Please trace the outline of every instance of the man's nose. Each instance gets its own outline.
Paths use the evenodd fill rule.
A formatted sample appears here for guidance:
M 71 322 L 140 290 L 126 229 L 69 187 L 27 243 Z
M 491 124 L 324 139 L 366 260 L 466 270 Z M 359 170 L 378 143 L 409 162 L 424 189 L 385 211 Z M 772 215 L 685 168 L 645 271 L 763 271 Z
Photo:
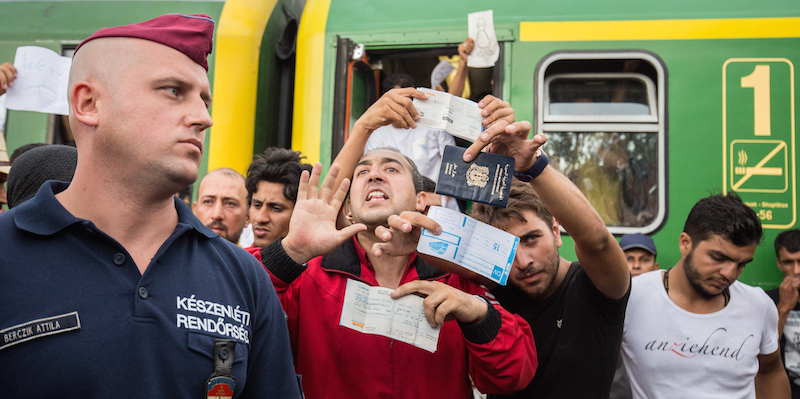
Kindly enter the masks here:
M 796 276 L 800 275 L 800 260 L 795 260 L 793 263 L 792 272 L 793 270 L 793 275 Z
M 256 216 L 256 222 L 259 223 L 267 223 L 271 221 L 270 213 L 267 208 L 268 207 L 264 206 L 259 211 Z
M 729 281 L 735 281 L 737 277 L 738 264 L 734 262 L 726 262 L 720 271 L 720 274 L 724 277 Z
M 213 206 L 211 215 L 213 219 L 218 220 L 219 220 L 223 219 L 224 215 L 223 211 L 223 207 L 220 201 L 216 201 Z

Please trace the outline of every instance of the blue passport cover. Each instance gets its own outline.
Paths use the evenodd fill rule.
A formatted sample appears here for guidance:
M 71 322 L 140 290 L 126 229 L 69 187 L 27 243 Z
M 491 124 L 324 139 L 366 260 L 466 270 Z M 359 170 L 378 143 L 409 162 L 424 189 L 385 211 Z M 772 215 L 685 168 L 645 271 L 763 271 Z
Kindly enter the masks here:
M 462 160 L 465 148 L 447 145 L 444 151 L 436 189 L 436 193 L 457 198 L 500 207 L 506 207 L 514 170 L 514 158 L 490 153 L 480 153 L 471 163 L 466 163 Z

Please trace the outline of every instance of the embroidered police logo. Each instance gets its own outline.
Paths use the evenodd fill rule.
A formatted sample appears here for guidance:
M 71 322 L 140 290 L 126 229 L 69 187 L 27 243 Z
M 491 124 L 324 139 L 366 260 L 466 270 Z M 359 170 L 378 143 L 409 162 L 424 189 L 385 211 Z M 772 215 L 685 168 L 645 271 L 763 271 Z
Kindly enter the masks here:
M 467 186 L 478 186 L 484 188 L 489 180 L 489 168 L 486 166 L 479 166 L 474 163 L 469 167 L 466 174 L 467 180 Z

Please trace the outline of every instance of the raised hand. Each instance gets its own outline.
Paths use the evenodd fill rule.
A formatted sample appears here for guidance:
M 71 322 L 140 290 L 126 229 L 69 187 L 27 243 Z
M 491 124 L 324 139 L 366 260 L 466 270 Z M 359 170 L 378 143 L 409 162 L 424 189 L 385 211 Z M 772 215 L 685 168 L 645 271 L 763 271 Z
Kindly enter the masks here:
M 382 126 L 391 125 L 397 128 L 415 128 L 419 115 L 413 104 L 413 98 L 417 98 L 423 100 L 427 100 L 427 96 L 422 92 L 414 88 L 403 88 L 390 90 L 382 96 L 372 105 L 367 110 L 356 122 L 357 126 L 371 132 Z
M 530 139 L 528 137 L 531 127 L 530 123 L 525 121 L 509 124 L 504 120 L 499 120 L 483 132 L 475 142 L 466 150 L 463 158 L 465 162 L 469 162 L 485 147 L 490 152 L 497 154 L 510 156 L 515 159 L 515 170 L 524 171 L 529 169 L 537 159 L 541 147 L 547 140 L 545 135 L 539 134 Z
M 297 263 L 305 263 L 312 258 L 328 253 L 359 232 L 366 230 L 366 225 L 359 223 L 350 225 L 340 230 L 336 229 L 336 218 L 347 193 L 350 183 L 349 179 L 344 179 L 338 188 L 333 186 L 340 169 L 339 164 L 333 164 L 323 182 L 322 186 L 318 188 L 322 167 L 321 163 L 316 163 L 313 167 L 311 175 L 306 170 L 302 173 L 299 185 L 297 199 L 290 222 L 289 231 L 282 243 L 287 254 Z

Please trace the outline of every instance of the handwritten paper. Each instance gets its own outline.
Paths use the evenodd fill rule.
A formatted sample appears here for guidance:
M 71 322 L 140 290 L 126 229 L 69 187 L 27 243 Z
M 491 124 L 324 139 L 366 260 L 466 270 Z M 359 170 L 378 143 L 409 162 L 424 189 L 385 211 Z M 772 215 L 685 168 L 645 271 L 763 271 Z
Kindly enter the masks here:
M 472 52 L 467 59 L 467 65 L 471 68 L 484 68 L 494 66 L 499 57 L 499 45 L 497 41 L 493 20 L 493 10 L 487 10 L 468 14 L 468 36 L 474 40 L 475 46 Z
M 423 298 L 415 295 L 407 295 L 395 300 L 390 297 L 392 289 L 368 285 L 352 279 L 348 279 L 340 322 L 341 326 L 364 333 L 384 336 L 404 342 L 428 351 L 432 353 L 436 351 L 440 328 L 432 328 L 424 316 L 423 305 Z
M 55 52 L 45 48 L 33 46 L 18 47 L 13 65 L 17 70 L 17 77 L 12 86 L 7 91 L 6 108 L 14 110 L 32 111 L 64 115 L 68 115 L 68 77 L 71 64 L 71 58 L 61 56 Z
M 445 130 L 454 136 L 470 141 L 475 141 L 483 130 L 481 112 L 476 103 L 444 92 L 421 88 L 417 88 L 428 96 L 427 100 L 414 99 L 413 104 L 421 117 L 416 124 L 432 128 Z
M 427 216 L 437 222 L 442 228 L 442 234 L 436 235 L 424 229 L 420 237 L 417 248 L 419 253 L 428 255 L 446 260 L 478 274 L 500 285 L 505 285 L 510 272 L 519 242 L 519 238 L 502 230 L 476 220 L 457 211 L 433 205 L 429 210 Z
M 444 81 L 451 72 L 456 69 L 448 60 L 441 60 L 434 69 L 431 76 L 431 88 L 434 89 L 440 84 Z

